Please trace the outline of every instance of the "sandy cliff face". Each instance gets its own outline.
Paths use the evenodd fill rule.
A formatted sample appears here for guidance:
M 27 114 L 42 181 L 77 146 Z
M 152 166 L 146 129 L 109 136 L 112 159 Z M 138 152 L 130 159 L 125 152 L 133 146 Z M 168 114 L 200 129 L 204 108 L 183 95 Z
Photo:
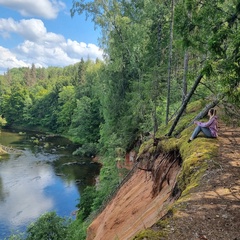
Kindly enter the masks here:
M 143 171 L 144 167 L 142 165 L 142 169 L 137 169 L 130 179 L 122 186 L 114 198 L 110 202 L 105 209 L 91 224 L 88 229 L 87 236 L 87 240 L 115 240 L 113 239 L 124 240 L 131 239 L 135 234 L 142 230 L 151 226 L 166 213 L 166 207 L 174 200 L 173 191 L 176 184 L 176 178 L 180 168 L 180 161 L 168 156 L 159 155 L 151 167 L 151 171 Z

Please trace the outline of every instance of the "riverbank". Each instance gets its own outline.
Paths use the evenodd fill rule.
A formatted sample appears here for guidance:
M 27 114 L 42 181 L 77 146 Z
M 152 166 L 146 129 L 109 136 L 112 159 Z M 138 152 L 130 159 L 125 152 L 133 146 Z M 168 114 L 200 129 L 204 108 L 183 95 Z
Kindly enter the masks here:
M 29 126 L 19 125 L 15 125 L 7 126 L 7 125 L 3 127 L 3 129 L 14 130 L 16 132 L 22 133 L 27 132 L 37 132 L 51 135 L 64 137 L 66 138 L 70 138 L 64 135 L 54 133 L 48 129 L 38 126 Z
M 75 218 L 71 213 L 77 210 L 77 205 L 85 188 L 95 184 L 95 178 L 99 175 L 100 165 L 92 163 L 91 159 L 82 158 L 78 156 L 73 156 L 72 153 L 75 149 L 77 145 L 72 144 L 69 140 L 61 137 L 47 137 L 43 134 L 39 134 L 35 132 L 25 132 L 21 134 L 17 131 L 10 131 L 3 128 L 0 135 L 0 143 L 4 146 L 8 146 L 10 151 L 12 149 L 15 151 L 7 155 L 2 155 L 0 162 L 0 239 L 7 239 L 14 231 L 24 232 L 26 228 L 29 224 L 34 222 L 43 214 L 47 212 L 55 211 L 59 217 Z

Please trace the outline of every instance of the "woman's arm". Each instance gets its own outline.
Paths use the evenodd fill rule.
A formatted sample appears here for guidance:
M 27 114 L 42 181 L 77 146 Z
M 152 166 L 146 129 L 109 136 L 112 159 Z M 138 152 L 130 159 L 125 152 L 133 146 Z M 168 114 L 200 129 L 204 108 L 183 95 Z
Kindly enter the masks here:
M 214 117 L 212 118 L 207 122 L 196 122 L 196 124 L 202 127 L 208 127 L 214 122 L 215 118 Z

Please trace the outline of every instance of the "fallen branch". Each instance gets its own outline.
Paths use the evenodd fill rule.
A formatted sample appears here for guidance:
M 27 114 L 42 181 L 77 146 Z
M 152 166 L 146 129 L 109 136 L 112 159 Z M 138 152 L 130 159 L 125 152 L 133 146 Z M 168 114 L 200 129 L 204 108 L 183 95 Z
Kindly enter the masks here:
M 191 90 L 183 102 L 183 103 L 177 116 L 176 117 L 174 122 L 172 126 L 167 134 L 167 136 L 171 136 L 177 124 L 186 108 L 186 107 L 192 96 L 198 85 L 203 77 L 203 76 L 202 72 L 197 78 Z
M 194 121 L 198 120 L 206 116 L 208 112 L 211 108 L 213 108 L 218 104 L 220 100 L 218 99 L 215 100 L 204 107 L 204 108 L 191 122 L 187 127 L 188 127 L 194 123 Z

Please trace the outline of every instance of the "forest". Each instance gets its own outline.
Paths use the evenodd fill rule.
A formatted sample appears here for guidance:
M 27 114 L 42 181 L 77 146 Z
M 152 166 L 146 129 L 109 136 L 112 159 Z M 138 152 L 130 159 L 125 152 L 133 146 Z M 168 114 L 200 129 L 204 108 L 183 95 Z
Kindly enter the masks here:
M 100 184 L 97 189 L 93 187 L 86 188 L 79 204 L 81 209 L 77 220 L 66 229 L 61 227 L 62 237 L 57 239 L 85 239 L 87 226 L 90 222 L 85 221 L 90 214 L 100 208 L 104 200 L 119 183 L 122 176 L 127 173 L 126 168 L 120 175 L 115 163 L 124 158 L 126 153 L 135 148 L 137 152 L 138 144 L 149 134 L 154 138 L 159 126 L 166 125 L 190 102 L 205 98 L 209 103 L 214 101 L 239 106 L 240 102 L 240 33 L 239 28 L 240 0 L 151 0 L 144 0 L 132 1 L 127 0 L 91 1 L 73 0 L 73 5 L 71 10 L 72 18 L 81 13 L 94 22 L 95 26 L 101 29 L 102 34 L 99 43 L 105 54 L 104 61 L 97 60 L 93 61 L 80 59 L 78 64 L 65 67 L 36 68 L 33 62 L 30 68 L 16 68 L 10 69 L 0 77 L 0 126 L 6 120 L 7 127 L 39 130 L 63 135 L 82 146 L 73 153 L 84 156 L 99 156 L 103 164 L 100 175 Z M 174 135 L 172 130 L 168 136 Z

